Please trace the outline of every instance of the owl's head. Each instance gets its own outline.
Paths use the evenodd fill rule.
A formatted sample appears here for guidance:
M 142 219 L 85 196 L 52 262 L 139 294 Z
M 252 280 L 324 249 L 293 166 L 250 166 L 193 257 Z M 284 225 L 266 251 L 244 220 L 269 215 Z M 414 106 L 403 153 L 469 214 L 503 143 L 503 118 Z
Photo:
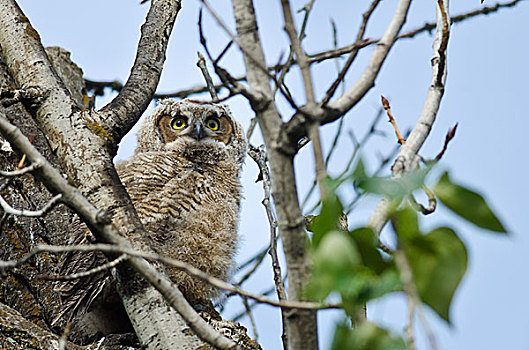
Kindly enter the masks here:
M 135 153 L 165 150 L 179 152 L 186 152 L 201 151 L 216 154 L 225 154 L 240 164 L 243 162 L 247 148 L 247 141 L 241 125 L 233 119 L 227 106 L 213 103 L 190 100 L 183 100 L 179 101 L 166 99 L 162 101 L 158 107 L 147 118 L 142 124 L 138 133 L 138 146 Z

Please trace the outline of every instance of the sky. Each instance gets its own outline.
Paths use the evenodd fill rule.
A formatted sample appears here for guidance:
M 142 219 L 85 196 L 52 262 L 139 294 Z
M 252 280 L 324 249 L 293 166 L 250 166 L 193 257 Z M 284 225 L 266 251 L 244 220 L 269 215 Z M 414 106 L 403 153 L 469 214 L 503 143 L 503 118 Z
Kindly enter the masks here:
M 441 206 L 435 213 L 421 220 L 424 228 L 446 225 L 454 227 L 467 247 L 469 256 L 468 271 L 455 295 L 451 310 L 452 326 L 448 325 L 427 308 L 425 312 L 441 349 L 529 349 L 529 304 L 527 300 L 528 280 L 523 272 L 529 265 L 526 258 L 529 242 L 526 198 L 529 194 L 527 145 L 525 135 L 529 129 L 526 108 L 529 72 L 526 62 L 529 55 L 527 44 L 529 3 L 521 2 L 517 7 L 452 25 L 448 52 L 448 74 L 446 90 L 433 130 L 421 152 L 424 157 L 432 157 L 439 151 L 448 128 L 459 122 L 457 134 L 440 166 L 450 171 L 452 179 L 482 193 L 508 229 L 509 236 L 500 236 L 475 227 L 453 216 Z M 141 5 L 139 0 L 95 0 L 88 2 L 61 0 L 17 0 L 46 46 L 61 46 L 72 53 L 72 58 L 91 80 L 117 80 L 124 82 L 129 74 L 148 4 Z M 345 118 L 344 128 L 358 136 L 363 134 L 379 108 L 381 93 L 390 100 L 393 114 L 402 130 L 412 128 L 422 108 L 431 76 L 432 36 L 426 33 L 413 38 L 399 41 L 392 50 L 376 81 L 376 85 Z M 172 34 L 158 92 L 170 92 L 201 84 L 203 80 L 196 66 L 196 51 L 201 50 L 196 23 L 198 16 L 199 0 L 185 0 Z M 361 16 L 370 2 L 317 1 L 308 24 L 304 48 L 309 54 L 333 48 L 330 18 L 337 24 L 338 45 L 348 45 L 354 40 Z M 268 225 L 262 203 L 261 183 L 255 183 L 257 168 L 248 158 L 242 179 L 245 198 L 242 205 L 240 230 L 241 240 L 238 261 L 244 261 L 268 244 Z M 288 41 L 281 24 L 280 1 L 255 1 L 260 30 L 268 63 L 275 64 L 288 50 Z M 397 293 L 368 304 L 368 318 L 396 332 L 402 332 L 406 319 L 405 298 Z M 259 341 L 266 350 L 281 348 L 279 310 L 266 306 L 258 306 L 255 311 Z M 369 169 L 375 169 L 380 155 L 389 155 L 396 142 L 389 124 L 381 120 L 377 127 L 386 136 L 375 136 L 366 144 L 363 154 Z M 403 31 L 411 30 L 435 19 L 434 1 L 416 1 L 412 7 Z M 300 197 L 304 197 L 313 180 L 312 156 L 309 147 L 296 156 L 296 165 Z M 365 36 L 375 38 L 381 36 L 397 2 L 384 0 L 373 16 Z M 335 61 L 312 66 L 317 93 L 320 98 L 336 75 Z M 334 324 L 343 317 L 338 311 L 323 311 L 319 317 L 321 349 L 329 348 Z M 263 265 L 243 287 L 259 294 L 273 285 L 268 256 Z M 204 26 L 210 49 L 218 53 L 228 41 L 227 36 L 206 13 Z M 331 176 L 341 170 L 353 149 L 348 136 L 340 138 L 336 152 L 329 165 Z M 378 199 L 373 197 L 362 202 L 349 216 L 351 228 L 365 224 Z M 240 97 L 227 101 L 233 113 L 246 128 L 253 115 L 246 101 Z M 373 47 L 362 50 L 346 79 L 346 86 L 350 88 L 361 73 L 373 51 Z M 244 75 L 244 69 L 240 55 L 233 48 L 221 63 L 235 76 Z M 475 1 L 452 1 L 450 13 L 455 15 L 495 3 Z M 216 0 L 214 8 L 231 29 L 234 23 L 229 0 Z M 117 160 L 129 158 L 135 147 L 134 128 L 120 145 Z M 297 101 L 303 102 L 299 72 L 294 69 L 286 79 Z M 225 305 L 225 317 L 229 318 L 243 309 L 240 302 L 231 297 Z M 337 124 L 322 127 L 324 151 L 329 149 Z M 419 350 L 430 347 L 420 326 L 417 322 Z M 285 119 L 291 112 L 282 100 L 278 102 Z M 100 108 L 115 95 L 110 93 L 96 102 Z M 291 1 L 294 9 L 302 8 L 306 1 Z M 263 142 L 256 132 L 251 141 L 255 146 Z M 248 317 L 240 321 L 251 330 Z M 296 14 L 296 21 L 301 24 L 302 15 Z M 392 240 L 386 231 L 381 238 Z M 389 168 L 382 173 L 389 176 Z

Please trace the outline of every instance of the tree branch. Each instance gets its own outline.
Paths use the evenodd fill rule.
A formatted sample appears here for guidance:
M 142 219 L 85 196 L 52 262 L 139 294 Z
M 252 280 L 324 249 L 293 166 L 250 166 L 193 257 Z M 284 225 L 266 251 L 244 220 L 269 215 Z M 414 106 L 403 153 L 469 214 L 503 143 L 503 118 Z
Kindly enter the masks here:
M 374 86 L 374 82 L 390 50 L 395 42 L 397 36 L 405 22 L 411 1 L 412 0 L 400 0 L 393 17 L 384 34 L 377 44 L 373 54 L 366 68 L 354 86 L 337 99 L 326 104 L 323 108 L 318 111 L 313 111 L 312 116 L 322 125 L 328 123 L 333 122 L 348 111 L 361 100 L 370 89 Z M 287 124 L 285 130 L 286 137 L 282 140 L 282 146 L 290 149 L 292 144 L 297 142 L 306 132 L 307 118 L 300 113 L 296 113 Z
M 181 0 L 157 0 L 152 2 L 144 24 L 141 29 L 142 33 L 138 46 L 136 57 L 130 76 L 118 95 L 108 104 L 100 110 L 102 122 L 109 132 L 113 139 L 117 142 L 128 132 L 137 121 L 150 103 L 157 87 L 163 67 L 167 45 L 176 17 L 181 7 Z
M 150 260 L 159 261 L 165 264 L 172 266 L 217 288 L 235 293 L 240 295 L 268 305 L 290 309 L 301 309 L 312 310 L 340 308 L 341 306 L 337 304 L 328 304 L 311 302 L 281 301 L 276 301 L 248 292 L 237 286 L 232 285 L 218 278 L 212 276 L 185 262 L 154 253 L 142 252 L 134 249 L 130 246 L 125 246 L 106 244 L 93 244 L 89 245 L 77 245 L 61 246 L 41 245 L 19 259 L 12 261 L 0 261 L 0 269 L 4 270 L 10 268 L 22 265 L 34 256 L 43 252 L 61 253 L 75 251 L 89 252 L 98 251 L 109 253 L 116 253 Z M 118 258 L 112 264 L 116 265 L 127 260 L 124 258 Z M 60 279 L 62 276 L 45 276 L 41 278 L 48 279 Z M 84 276 L 82 275 L 74 277 L 67 278 L 79 278 Z M 108 264 L 109 268 L 114 267 Z
M 0 111 L 0 133 L 10 142 L 14 149 L 27 155 L 29 162 L 42 164 L 34 171 L 35 176 L 46 185 L 51 192 L 62 194 L 62 201 L 77 212 L 83 220 L 93 229 L 96 237 L 104 242 L 112 243 L 124 249 L 132 249 L 131 245 L 125 238 L 121 237 L 113 224 L 110 216 L 107 212 L 99 210 L 92 205 L 88 201 L 76 188 L 69 185 L 66 179 L 52 166 L 48 163 L 15 126 L 11 125 Z M 173 286 L 171 282 L 151 265 L 141 258 L 131 258 L 124 263 L 135 270 L 162 294 L 169 303 L 182 317 L 200 338 L 212 345 L 222 349 L 232 349 L 237 348 L 235 344 L 211 328 L 196 312 L 187 302 L 181 292 Z M 137 335 L 145 346 L 174 346 L 180 343 L 179 335 L 161 334 L 154 337 L 150 334 L 146 340 L 146 335 L 141 333 Z M 163 320 L 151 319 L 152 322 L 161 322 L 160 326 L 168 327 L 162 323 L 172 320 L 173 314 L 165 307 L 162 299 L 155 301 L 155 296 L 151 295 L 147 299 L 151 300 L 150 310 L 149 314 L 156 315 L 157 311 L 164 315 Z M 139 293 L 152 294 L 151 289 L 143 287 Z M 131 298 L 130 302 L 135 303 L 143 301 Z M 134 324 L 135 318 L 131 316 L 131 320 Z M 159 311 L 154 306 L 158 304 Z M 128 300 L 124 300 L 126 307 Z M 125 283 L 121 279 L 119 283 Z M 150 324 L 156 328 L 156 324 Z M 164 331 L 170 331 L 166 327 Z
M 418 158 L 417 154 L 429 134 L 436 117 L 444 91 L 444 86 L 446 82 L 446 53 L 450 30 L 450 26 L 448 13 L 448 0 L 438 0 L 436 9 L 437 17 L 437 29 L 433 45 L 432 72 L 432 81 L 428 90 L 425 102 L 422 110 L 417 122 L 405 143 L 401 148 L 397 159 L 392 169 L 393 176 L 398 176 L 407 171 L 414 169 L 418 163 Z M 377 206 L 368 221 L 368 226 L 373 228 L 375 232 L 379 233 L 387 221 L 390 207 L 390 200 L 383 198 Z
M 290 300 L 302 300 L 302 290 L 309 277 L 310 267 L 305 245 L 306 241 L 305 222 L 299 206 L 293 163 L 293 156 L 285 154 L 278 146 L 277 139 L 281 131 L 283 123 L 274 103 L 268 72 L 263 72 L 261 68 L 266 64 L 260 38 L 258 33 L 253 0 L 232 0 L 233 9 L 239 41 L 242 51 L 249 85 L 251 90 L 260 93 L 263 97 L 260 104 L 252 104 L 258 120 L 261 131 L 267 147 L 271 173 L 273 195 L 278 218 L 280 235 L 282 239 L 287 265 L 289 278 L 288 293 Z M 318 348 L 318 337 L 316 315 L 315 311 L 292 310 L 287 317 L 287 325 L 288 349 L 298 349 L 302 348 L 310 350 Z M 252 57 L 248 56 L 246 52 L 252 52 Z

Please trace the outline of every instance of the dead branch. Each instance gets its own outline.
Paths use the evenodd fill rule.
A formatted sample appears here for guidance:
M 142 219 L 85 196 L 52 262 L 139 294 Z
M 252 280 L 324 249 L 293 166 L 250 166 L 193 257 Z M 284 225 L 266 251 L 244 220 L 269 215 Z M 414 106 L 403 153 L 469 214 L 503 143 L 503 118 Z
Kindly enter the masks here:
M 287 300 L 284 284 L 282 278 L 281 269 L 277 253 L 277 230 L 278 224 L 273 211 L 271 201 L 271 181 L 268 166 L 266 163 L 266 152 L 263 144 L 258 148 L 250 148 L 248 153 L 257 164 L 259 168 L 263 183 L 264 197 L 262 203 L 265 208 L 270 227 L 270 243 L 268 252 L 271 256 L 274 281 L 278 298 L 281 301 Z M 283 336 L 282 336 L 284 348 L 286 349 L 288 340 L 286 332 L 286 315 L 283 309 L 281 310 L 283 325 Z M 246 305 L 245 304 L 246 309 L 250 308 Z
M 0 169 L 0 176 L 5 177 L 16 177 L 21 176 L 27 173 L 29 173 L 41 167 L 43 165 L 39 163 L 34 163 L 30 165 L 22 168 L 18 167 L 19 169 L 12 171 L 1 171 Z

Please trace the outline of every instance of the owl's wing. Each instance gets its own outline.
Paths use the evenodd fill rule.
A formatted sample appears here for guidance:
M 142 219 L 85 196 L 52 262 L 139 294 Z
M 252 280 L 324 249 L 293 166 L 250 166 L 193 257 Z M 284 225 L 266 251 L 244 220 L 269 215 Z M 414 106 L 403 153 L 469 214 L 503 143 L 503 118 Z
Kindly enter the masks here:
M 56 289 L 60 296 L 62 303 L 61 310 L 58 315 L 51 324 L 55 324 L 66 315 L 69 321 L 78 314 L 85 312 L 111 279 L 106 270 L 83 278 L 56 282 Z M 59 264 L 58 274 L 64 276 L 90 270 L 107 262 L 107 260 L 101 252 L 69 252 L 62 255 Z M 94 242 L 87 227 L 76 216 L 72 224 L 70 234 L 71 239 L 67 244 L 89 244 Z
M 128 160 L 121 162 L 116 165 L 116 169 L 120 178 L 131 198 L 134 204 L 145 199 L 150 194 L 154 192 L 159 192 L 172 177 L 177 176 L 181 172 L 182 168 L 174 159 L 169 159 L 166 152 L 146 152 L 134 156 Z

